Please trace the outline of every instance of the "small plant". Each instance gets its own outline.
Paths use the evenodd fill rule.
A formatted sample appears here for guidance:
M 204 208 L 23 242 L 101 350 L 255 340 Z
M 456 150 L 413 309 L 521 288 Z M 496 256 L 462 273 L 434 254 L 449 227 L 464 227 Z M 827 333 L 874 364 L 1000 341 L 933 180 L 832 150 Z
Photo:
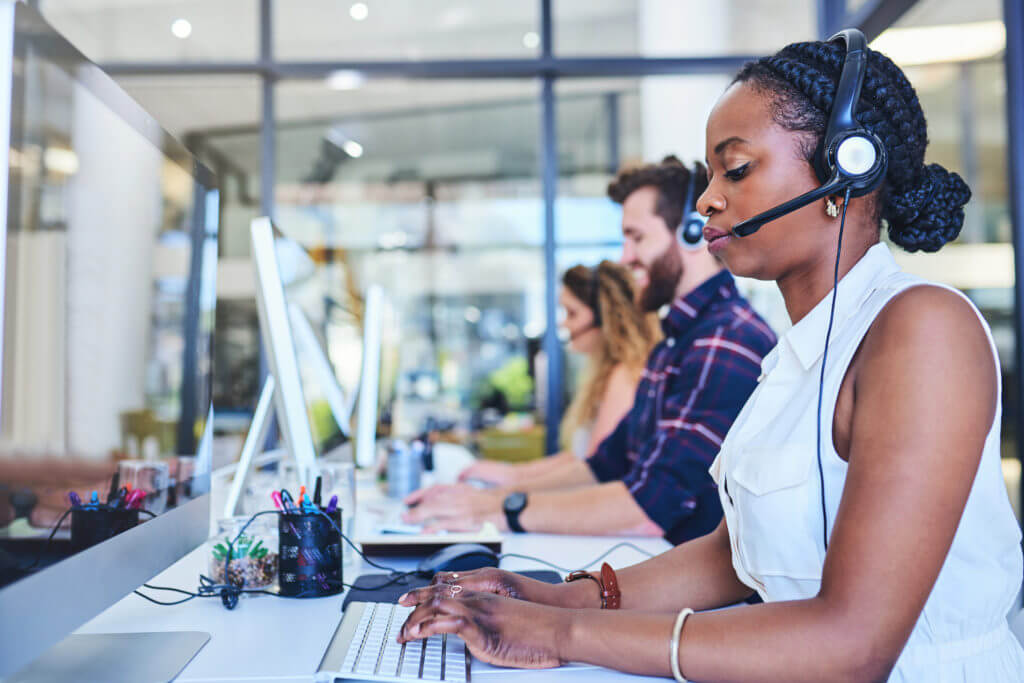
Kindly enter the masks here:
M 263 546 L 263 541 L 254 537 L 242 534 L 232 546 L 230 561 L 244 558 L 261 559 L 268 554 L 268 549 Z M 213 546 L 212 553 L 215 559 L 219 561 L 223 561 L 227 558 L 228 552 L 228 545 L 222 541 Z

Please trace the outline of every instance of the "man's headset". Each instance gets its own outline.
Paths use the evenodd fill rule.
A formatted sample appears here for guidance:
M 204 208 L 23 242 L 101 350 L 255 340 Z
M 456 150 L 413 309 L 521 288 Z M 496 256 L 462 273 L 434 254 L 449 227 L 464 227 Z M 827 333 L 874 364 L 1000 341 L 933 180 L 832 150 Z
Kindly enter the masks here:
M 676 230 L 676 235 L 679 242 L 683 247 L 689 250 L 696 250 L 704 244 L 703 231 L 707 218 L 698 213 L 695 206 L 696 196 L 696 178 L 699 166 L 695 164 L 693 168 L 688 169 L 689 177 L 683 210 L 682 219 Z
M 816 173 L 822 186 L 733 226 L 732 232 L 743 238 L 754 233 L 767 223 L 824 197 L 843 194 L 849 189 L 849 198 L 860 197 L 874 190 L 885 176 L 887 165 L 887 154 L 884 146 L 878 137 L 861 126 L 854 115 L 867 67 L 866 39 L 859 29 L 846 29 L 835 34 L 827 42 L 842 41 L 847 49 L 840 78 L 825 134 L 815 153 L 814 164 Z

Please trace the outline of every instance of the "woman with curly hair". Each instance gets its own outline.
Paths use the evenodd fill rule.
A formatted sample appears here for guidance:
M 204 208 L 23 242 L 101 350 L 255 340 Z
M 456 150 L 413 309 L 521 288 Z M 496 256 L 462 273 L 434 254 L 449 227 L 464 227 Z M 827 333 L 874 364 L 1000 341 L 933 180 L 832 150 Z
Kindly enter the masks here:
M 1024 681 L 1024 652 L 1006 623 L 1022 582 L 1021 532 L 1009 504 L 1000 466 L 1000 375 L 991 332 L 975 307 L 961 293 L 903 273 L 879 238 L 882 226 L 893 243 L 909 251 L 935 251 L 959 235 L 970 191 L 958 175 L 924 160 L 928 129 L 917 95 L 902 71 L 884 55 L 869 50 L 855 118 L 880 143 L 889 162 L 879 187 L 861 196 L 829 196 L 775 219 L 747 238 L 733 227 L 822 184 L 813 167 L 836 99 L 846 51 L 841 41 L 798 43 L 744 66 L 713 109 L 705 131 L 710 183 L 698 202 L 710 248 L 735 274 L 777 282 L 794 325 L 764 361 L 761 382 L 730 429 L 712 469 L 726 517 L 716 530 L 638 565 L 587 579 L 552 587 L 494 569 L 437 578 L 439 584 L 404 595 L 403 604 L 416 604 L 398 639 L 404 641 L 443 632 L 458 634 L 478 658 L 505 666 L 544 667 L 577 660 L 637 673 L 704 681 Z M 717 609 L 739 603 L 757 593 L 764 603 Z
M 513 464 L 482 460 L 460 474 L 460 479 L 480 479 L 508 486 L 555 473 L 574 460 L 589 457 L 597 447 L 615 428 L 632 407 L 637 386 L 651 350 L 662 337 L 656 316 L 645 312 L 635 303 L 634 281 L 629 269 L 606 259 L 594 267 L 575 265 L 563 274 L 559 300 L 564 312 L 563 329 L 568 334 L 570 350 L 587 357 L 581 382 L 560 425 L 561 453 L 534 462 Z
M 605 260 L 593 268 L 582 265 L 573 266 L 563 274 L 560 302 L 565 314 L 563 328 L 569 334 L 569 349 L 587 357 L 581 383 L 561 422 L 560 437 L 563 450 L 578 458 L 586 458 L 610 434 L 632 406 L 635 391 L 649 354 L 661 336 L 656 319 L 642 311 L 634 302 L 634 288 L 631 274 L 624 266 Z

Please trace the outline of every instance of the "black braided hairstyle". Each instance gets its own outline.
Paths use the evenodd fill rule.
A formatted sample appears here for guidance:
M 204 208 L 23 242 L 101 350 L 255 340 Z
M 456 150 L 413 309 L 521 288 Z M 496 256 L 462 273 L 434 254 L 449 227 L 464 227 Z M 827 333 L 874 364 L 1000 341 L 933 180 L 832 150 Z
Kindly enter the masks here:
M 958 236 L 964 221 L 963 207 L 971 197 L 971 191 L 961 177 L 937 164 L 924 164 L 924 153 L 928 143 L 926 121 L 915 91 L 900 68 L 884 55 L 869 49 L 866 72 L 856 112 L 858 121 L 882 141 L 888 152 L 888 168 L 874 207 L 875 219 L 886 223 L 890 240 L 908 251 L 935 251 Z M 774 55 L 749 62 L 740 69 L 733 82 L 747 84 L 769 97 L 773 120 L 787 130 L 808 133 L 800 149 L 810 163 L 826 129 L 846 51 L 840 43 L 805 42 L 788 45 Z

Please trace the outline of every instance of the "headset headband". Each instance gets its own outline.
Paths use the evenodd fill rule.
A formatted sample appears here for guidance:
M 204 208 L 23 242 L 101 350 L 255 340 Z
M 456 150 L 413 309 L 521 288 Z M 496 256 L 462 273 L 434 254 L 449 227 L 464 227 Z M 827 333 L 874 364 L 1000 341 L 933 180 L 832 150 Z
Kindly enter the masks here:
M 824 197 L 849 191 L 850 198 L 862 196 L 872 191 L 884 177 L 887 164 L 886 149 L 879 138 L 859 124 L 854 114 L 867 68 L 867 47 L 863 33 L 857 29 L 846 29 L 832 36 L 828 42 L 842 41 L 846 49 L 843 65 L 826 131 L 815 154 L 814 165 L 821 186 L 753 217 L 734 226 L 731 232 L 742 237 L 751 235 L 767 223 Z

